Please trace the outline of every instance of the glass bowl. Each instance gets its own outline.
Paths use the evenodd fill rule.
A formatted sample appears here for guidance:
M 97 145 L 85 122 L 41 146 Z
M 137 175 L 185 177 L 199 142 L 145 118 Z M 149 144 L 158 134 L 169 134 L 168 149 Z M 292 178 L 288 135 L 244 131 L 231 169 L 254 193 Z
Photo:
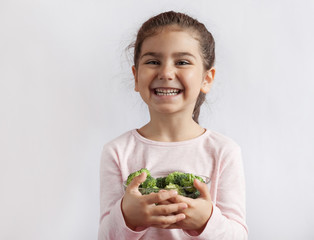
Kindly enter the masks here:
M 156 193 L 160 191 L 161 190 L 177 190 L 178 192 L 178 194 L 188 197 L 192 198 L 196 198 L 200 195 L 198 191 L 193 187 L 192 186 L 186 187 L 177 186 L 179 187 L 172 186 L 174 187 L 162 188 L 146 188 L 140 187 L 138 188 L 139 192 L 143 195 L 146 195 L 152 193 Z M 200 175 L 195 175 L 194 173 L 194 175 L 202 178 L 207 186 L 210 182 L 210 178 L 208 176 Z M 155 179 L 162 177 L 165 177 L 172 172 L 168 173 L 162 174 L 158 174 L 154 176 L 152 175 Z M 125 182 L 124 180 L 123 185 L 124 191 L 127 187 L 126 180 Z

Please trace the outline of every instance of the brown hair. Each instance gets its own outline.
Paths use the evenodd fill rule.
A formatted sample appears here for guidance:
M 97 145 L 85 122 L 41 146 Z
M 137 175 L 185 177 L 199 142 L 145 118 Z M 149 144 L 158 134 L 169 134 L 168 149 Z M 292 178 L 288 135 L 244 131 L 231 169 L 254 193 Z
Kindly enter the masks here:
M 158 33 L 164 27 L 172 25 L 176 25 L 183 29 L 189 29 L 196 32 L 198 35 L 198 39 L 200 43 L 201 54 L 203 58 L 203 62 L 205 70 L 209 70 L 213 67 L 215 60 L 215 42 L 212 34 L 208 31 L 204 25 L 195 19 L 185 14 L 172 11 L 162 13 L 151 18 L 144 22 L 138 32 L 136 40 L 134 44 L 134 62 L 135 68 L 138 68 L 138 63 L 141 51 L 142 44 L 146 38 L 154 35 Z M 206 94 L 200 92 L 195 105 L 193 112 L 193 120 L 198 123 L 198 119 L 200 112 L 200 108 L 203 103 L 205 99 Z

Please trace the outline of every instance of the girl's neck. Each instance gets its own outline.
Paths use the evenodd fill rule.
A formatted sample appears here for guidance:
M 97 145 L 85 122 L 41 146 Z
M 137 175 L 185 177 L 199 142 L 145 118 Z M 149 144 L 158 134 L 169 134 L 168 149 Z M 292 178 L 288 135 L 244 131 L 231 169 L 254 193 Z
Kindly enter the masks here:
M 150 122 L 138 130 L 141 135 L 146 138 L 152 140 L 164 142 L 174 142 L 183 141 L 187 140 L 192 139 L 201 135 L 206 131 L 198 124 L 191 118 L 185 118 L 165 116 L 160 117 L 152 117 Z

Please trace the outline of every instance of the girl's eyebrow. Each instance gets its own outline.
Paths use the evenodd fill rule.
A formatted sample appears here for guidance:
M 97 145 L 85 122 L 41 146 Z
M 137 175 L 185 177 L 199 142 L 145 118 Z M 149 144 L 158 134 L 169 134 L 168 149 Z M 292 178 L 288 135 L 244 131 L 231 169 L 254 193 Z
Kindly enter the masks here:
M 182 57 L 186 56 L 193 57 L 195 59 L 197 58 L 192 54 L 188 52 L 176 52 L 172 54 L 174 58 L 175 57 Z M 143 54 L 140 58 L 142 58 L 146 56 L 157 57 L 161 57 L 162 55 L 161 53 L 151 52 L 147 52 Z
M 142 58 L 146 56 L 159 57 L 161 56 L 161 54 L 154 52 L 147 52 L 143 54 L 140 58 Z
M 195 59 L 197 58 L 192 54 L 188 52 L 176 52 L 178 53 L 174 53 L 173 56 L 178 57 L 182 57 L 186 56 L 193 57 Z

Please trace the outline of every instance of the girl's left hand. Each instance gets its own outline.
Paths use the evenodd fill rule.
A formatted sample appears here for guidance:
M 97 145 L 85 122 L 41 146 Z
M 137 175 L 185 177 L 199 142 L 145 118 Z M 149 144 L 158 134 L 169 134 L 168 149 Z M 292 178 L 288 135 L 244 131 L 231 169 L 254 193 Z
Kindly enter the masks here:
M 191 230 L 196 231 L 198 235 L 203 231 L 207 223 L 211 216 L 212 212 L 212 208 L 213 208 L 210 194 L 206 184 L 199 181 L 200 180 L 194 179 L 194 186 L 200 193 L 200 197 L 193 199 L 178 195 L 170 200 L 175 203 L 183 202 L 187 204 L 189 207 L 181 211 L 187 217 L 183 220 L 171 225 L 167 228 L 178 228 L 186 230 Z

